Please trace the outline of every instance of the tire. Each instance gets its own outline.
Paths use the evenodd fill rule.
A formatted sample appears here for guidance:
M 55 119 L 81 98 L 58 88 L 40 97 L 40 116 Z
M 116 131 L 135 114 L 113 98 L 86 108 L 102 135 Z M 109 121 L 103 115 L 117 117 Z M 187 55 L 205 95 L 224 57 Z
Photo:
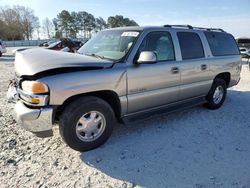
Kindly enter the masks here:
M 226 97 L 227 92 L 227 88 L 226 83 L 223 79 L 216 78 L 214 81 L 212 86 L 207 96 L 206 97 L 207 101 L 208 102 L 203 105 L 207 108 L 213 110 L 220 108 L 224 102 Z M 216 94 L 217 91 L 217 96 Z
M 2 57 L 2 52 L 0 52 L 0 57 Z
M 62 114 L 60 118 L 59 125 L 59 130 L 61 135 L 63 139 L 69 147 L 75 150 L 83 152 L 84 151 L 88 151 L 96 148 L 100 146 L 106 142 L 110 136 L 112 132 L 114 126 L 116 122 L 116 119 L 113 110 L 109 104 L 105 101 L 99 98 L 95 97 L 82 97 L 71 103 L 66 107 Z

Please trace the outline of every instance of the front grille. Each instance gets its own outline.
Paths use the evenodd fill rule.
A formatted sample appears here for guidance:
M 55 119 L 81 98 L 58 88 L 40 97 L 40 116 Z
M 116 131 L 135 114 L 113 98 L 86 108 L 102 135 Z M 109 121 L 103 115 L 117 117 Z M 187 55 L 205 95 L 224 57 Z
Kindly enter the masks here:
M 241 52 L 245 52 L 247 50 L 245 49 L 240 49 Z

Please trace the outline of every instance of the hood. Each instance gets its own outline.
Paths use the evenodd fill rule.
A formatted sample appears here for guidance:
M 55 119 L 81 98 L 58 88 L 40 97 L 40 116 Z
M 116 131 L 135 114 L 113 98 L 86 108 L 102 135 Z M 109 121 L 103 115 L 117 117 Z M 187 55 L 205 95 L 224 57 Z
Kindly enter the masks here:
M 64 69 L 71 68 L 91 68 L 108 68 L 112 66 L 113 62 L 108 60 L 104 60 L 93 57 L 77 54 L 70 53 L 51 50 L 36 48 L 38 49 L 29 49 L 21 52 L 17 52 L 16 54 L 15 61 L 15 70 L 16 74 L 18 77 L 23 76 L 32 76 L 41 72 L 47 71 L 48 70 L 64 68 Z

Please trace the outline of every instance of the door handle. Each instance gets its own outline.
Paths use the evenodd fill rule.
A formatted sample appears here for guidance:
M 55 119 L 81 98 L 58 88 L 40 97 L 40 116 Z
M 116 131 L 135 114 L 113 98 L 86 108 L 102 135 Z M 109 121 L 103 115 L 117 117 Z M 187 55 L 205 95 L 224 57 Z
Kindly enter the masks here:
M 206 64 L 202 64 L 204 65 L 201 65 L 201 70 L 206 70 L 207 69 L 207 65 Z
M 177 67 L 172 67 L 171 71 L 174 75 L 175 74 L 179 73 L 179 68 Z

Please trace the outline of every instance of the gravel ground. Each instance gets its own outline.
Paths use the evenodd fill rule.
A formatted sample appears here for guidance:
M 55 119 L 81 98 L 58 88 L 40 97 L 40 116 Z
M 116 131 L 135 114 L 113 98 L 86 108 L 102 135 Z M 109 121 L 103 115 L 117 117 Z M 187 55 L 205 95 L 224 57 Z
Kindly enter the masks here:
M 239 84 L 229 90 L 227 98 L 222 108 L 215 111 L 210 111 L 200 106 L 184 111 L 152 118 L 124 126 L 120 125 L 116 128 L 108 142 L 103 146 L 90 152 L 80 153 L 72 150 L 64 144 L 58 133 L 58 127 L 54 128 L 55 136 L 51 138 L 39 139 L 32 134 L 23 130 L 17 125 L 12 117 L 13 104 L 7 103 L 5 98 L 9 79 L 13 78 L 13 57 L 2 57 L 0 61 L 0 147 L 0 187 L 81 187 L 110 187 L 119 188 L 138 187 L 201 188 L 233 187 L 238 188 L 250 188 L 250 85 L 250 72 L 244 64 L 242 72 L 242 78 Z

